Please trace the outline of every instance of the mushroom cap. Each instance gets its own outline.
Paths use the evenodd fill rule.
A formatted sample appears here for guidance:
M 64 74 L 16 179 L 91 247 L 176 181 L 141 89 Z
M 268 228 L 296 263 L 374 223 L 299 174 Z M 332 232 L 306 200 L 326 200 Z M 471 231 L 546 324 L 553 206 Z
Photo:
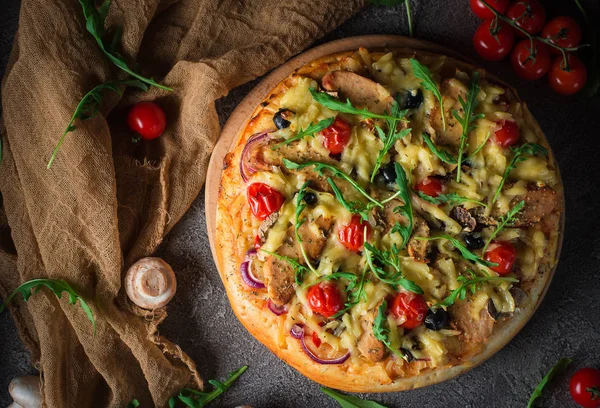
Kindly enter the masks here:
M 129 268 L 125 277 L 125 284 L 126 292 L 130 300 L 138 306 L 145 309 L 154 309 L 164 307 L 172 298 L 176 291 L 176 279 L 173 271 L 169 264 L 159 258 L 153 257 L 147 257 L 139 260 Z
M 25 376 L 23 377 L 17 377 L 12 380 L 9 385 L 9 395 L 13 398 L 15 407 L 32 408 L 42 408 L 41 381 L 38 376 Z

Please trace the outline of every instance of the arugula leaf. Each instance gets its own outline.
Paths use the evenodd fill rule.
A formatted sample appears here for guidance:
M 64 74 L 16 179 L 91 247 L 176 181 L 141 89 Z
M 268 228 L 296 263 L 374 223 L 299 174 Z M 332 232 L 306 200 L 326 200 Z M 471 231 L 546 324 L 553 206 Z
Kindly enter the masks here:
M 415 239 L 422 240 L 432 241 L 433 240 L 446 240 L 450 241 L 453 245 L 461 254 L 464 258 L 468 260 L 479 264 L 485 266 L 490 267 L 497 266 L 497 263 L 489 262 L 474 254 L 465 247 L 460 241 L 453 237 L 446 235 L 439 235 L 441 236 L 429 237 L 415 237 Z
M 525 203 L 523 200 L 518 203 L 510 210 L 500 219 L 500 223 L 493 232 L 483 248 L 482 253 L 486 253 L 485 252 L 489 245 L 502 229 L 507 225 L 511 225 L 514 219 L 520 211 L 524 208 Z
M 365 204 L 361 202 L 355 201 L 350 201 L 346 200 L 341 191 L 335 182 L 328 176 L 327 180 L 331 187 L 338 202 L 348 211 L 354 214 L 360 215 L 363 221 L 368 221 L 368 217 L 369 213 L 376 205 L 372 202 Z
M 140 406 L 140 404 L 138 400 L 137 399 L 133 399 L 127 404 L 127 408 L 136 408 Z
M 443 100 L 439 87 L 433 79 L 429 70 L 428 67 L 422 64 L 414 58 L 410 58 L 410 63 L 412 67 L 414 75 L 422 81 L 421 84 L 425 90 L 431 91 L 438 100 L 440 104 L 440 113 L 442 118 L 443 124 L 443 129 L 446 130 L 446 122 L 444 113 Z
M 510 148 L 514 155 L 512 159 L 506 168 L 501 181 L 499 185 L 493 198 L 492 202 L 496 201 L 505 183 L 508 178 L 510 172 L 516 167 L 517 163 L 521 162 L 527 159 L 524 155 L 534 156 L 538 155 L 547 156 L 549 152 L 544 147 L 538 144 L 532 143 L 526 143 L 521 146 L 516 148 L 512 147 Z
M 138 80 L 123 80 L 104 83 L 95 87 L 86 94 L 79 102 L 66 128 L 54 150 L 47 165 L 48 170 L 50 168 L 67 134 L 77 129 L 74 123 L 76 119 L 83 121 L 92 118 L 97 114 L 102 98 L 102 91 L 106 90 L 110 90 L 121 96 L 125 88 L 120 86 L 133 86 L 145 91 L 149 88 L 144 83 Z
M 298 231 L 302 224 L 303 224 L 304 220 L 300 220 L 301 215 L 303 211 L 307 205 L 304 199 L 307 192 L 306 189 L 310 182 L 306 181 L 302 186 L 296 196 L 295 203 L 296 207 L 295 216 L 295 236 L 297 241 L 299 245 L 304 259 L 308 267 L 313 273 L 318 274 L 314 267 L 312 265 L 307 255 L 302 242 L 302 238 Z
M 390 285 L 395 289 L 400 286 L 409 291 L 419 294 L 424 294 L 423 290 L 414 282 L 405 278 L 402 272 L 399 255 L 399 249 L 394 245 L 391 251 L 382 252 L 369 243 L 365 241 L 363 245 L 366 259 L 370 269 L 379 280 Z M 390 265 L 395 271 L 390 274 L 381 267 L 377 266 L 373 261 L 374 259 L 383 265 Z
M 470 202 L 486 207 L 488 206 L 482 202 L 464 197 L 457 194 L 458 193 L 441 194 L 436 197 L 429 196 L 421 191 L 417 191 L 417 194 L 423 199 L 435 205 L 438 205 L 442 203 L 447 203 L 451 205 L 459 204 L 465 202 Z
M 328 94 L 324 92 L 319 92 L 312 88 L 308 88 L 314 100 L 326 108 L 339 112 L 363 116 L 364 118 L 385 119 L 393 119 L 405 121 L 409 121 L 404 118 L 408 111 L 406 110 L 399 111 L 397 116 L 384 115 L 372 113 L 366 109 L 355 108 L 351 103 L 349 99 L 344 103 Z
M 242 367 L 228 374 L 226 380 L 222 383 L 216 380 L 210 380 L 208 381 L 215 389 L 209 392 L 195 390 L 186 388 L 182 389 L 178 396 L 169 398 L 169 407 L 174 408 L 178 400 L 190 408 L 202 408 L 228 390 L 245 371 L 247 370 L 248 366 L 242 366 Z
M 123 58 L 114 48 L 115 40 L 112 45 L 106 46 L 104 42 L 104 38 L 106 34 L 105 25 L 105 21 L 108 14 L 110 4 L 110 0 L 105 0 L 98 9 L 94 0 L 79 0 L 86 22 L 86 28 L 96 41 L 100 49 L 113 64 L 122 70 L 140 81 L 163 90 L 172 91 L 172 89 L 158 83 L 153 80 L 138 74 L 131 69 L 129 67 Z M 114 40 L 120 38 L 119 30 L 117 30 Z
M 388 337 L 390 332 L 386 325 L 387 320 L 386 317 L 387 306 L 387 302 L 388 301 L 384 300 L 379 307 L 376 317 L 375 317 L 372 330 L 374 335 L 376 339 L 380 341 L 391 351 L 398 356 L 404 359 L 408 359 L 403 352 L 393 347 Z
M 393 209 L 394 213 L 399 213 L 405 216 L 408 221 L 408 225 L 404 226 L 397 221 L 390 232 L 394 233 L 399 233 L 403 240 L 402 244 L 399 250 L 401 250 L 407 245 L 412 233 L 414 223 L 412 206 L 411 202 L 410 191 L 405 171 L 400 164 L 396 162 L 395 164 L 396 176 L 396 182 L 399 188 L 398 193 L 404 204 L 402 206 L 398 206 Z
M 489 139 L 491 135 L 491 132 L 488 132 L 487 136 L 485 137 L 483 141 L 468 157 L 469 158 L 471 158 L 475 156 L 478 152 L 482 150 L 482 149 L 485 145 Z
M 57 279 L 33 279 L 22 284 L 14 290 L 0 307 L 0 313 L 4 310 L 7 305 L 18 292 L 23 296 L 24 301 L 28 301 L 31 295 L 40 291 L 43 286 L 48 288 L 60 299 L 63 292 L 66 292 L 68 296 L 68 303 L 71 305 L 75 305 L 79 299 L 79 305 L 93 325 L 94 335 L 96 334 L 96 323 L 91 308 L 86 302 L 66 281 Z M 33 293 L 30 291 L 33 289 Z
M 338 402 L 341 408 L 385 408 L 387 407 L 376 402 L 369 400 L 363 400 L 357 397 L 351 395 L 345 394 L 340 393 L 329 388 L 321 387 L 321 391 Z
M 305 274 L 311 271 L 310 269 L 301 264 L 296 259 L 278 254 L 274 252 L 268 251 L 260 248 L 260 251 L 264 252 L 277 258 L 277 259 L 285 261 L 291 266 L 295 273 L 295 280 L 298 285 L 302 285 L 304 278 Z
M 551 380 L 557 375 L 565 371 L 568 366 L 572 361 L 571 359 L 567 358 L 561 358 L 542 379 L 538 385 L 537 385 L 528 402 L 527 408 L 533 408 L 535 400 L 541 396 L 543 390 L 547 383 Z
M 301 139 L 307 136 L 312 136 L 317 133 L 327 128 L 333 124 L 335 117 L 330 118 L 319 121 L 317 124 L 311 124 L 305 129 L 300 129 L 297 134 L 284 141 L 273 146 L 273 150 L 283 145 L 288 145 L 293 142 Z
M 362 300 L 367 301 L 366 294 L 364 288 L 365 281 L 367 268 L 366 269 L 366 265 L 359 279 L 354 275 L 358 279 L 350 279 L 348 284 L 346 288 L 346 292 L 348 293 L 346 302 L 343 309 L 337 312 L 332 318 L 336 319 L 342 316 L 349 310 L 354 306 L 358 304 Z M 337 272 L 331 275 L 340 274 L 347 274 L 342 272 Z M 344 276 L 342 277 L 348 279 Z
M 498 281 L 503 282 L 511 282 L 516 283 L 520 281 L 514 278 L 508 277 L 487 276 L 485 277 L 475 277 L 468 279 L 461 275 L 457 279 L 461 284 L 458 288 L 452 291 L 443 301 L 437 304 L 440 306 L 448 307 L 455 303 L 456 299 L 464 300 L 469 289 L 473 293 L 481 288 L 482 282 L 494 282 Z
M 450 164 L 458 164 L 457 159 L 452 156 L 451 154 L 444 150 L 439 150 L 435 145 L 427 133 L 423 132 L 422 135 L 423 139 L 427 145 L 434 155 L 438 157 L 441 161 Z
M 479 74 L 476 70 L 472 75 L 469 85 L 469 89 L 466 96 L 466 101 L 459 95 L 458 99 L 464 112 L 462 117 L 457 110 L 453 110 L 452 113 L 455 118 L 462 126 L 462 131 L 458 153 L 457 163 L 462 163 L 463 156 L 465 147 L 467 146 L 467 139 L 470 132 L 476 128 L 474 122 L 478 119 L 485 117 L 485 114 L 474 114 L 479 102 L 477 98 L 480 91 L 479 82 Z M 461 170 L 460 164 L 457 168 L 457 182 L 460 182 Z

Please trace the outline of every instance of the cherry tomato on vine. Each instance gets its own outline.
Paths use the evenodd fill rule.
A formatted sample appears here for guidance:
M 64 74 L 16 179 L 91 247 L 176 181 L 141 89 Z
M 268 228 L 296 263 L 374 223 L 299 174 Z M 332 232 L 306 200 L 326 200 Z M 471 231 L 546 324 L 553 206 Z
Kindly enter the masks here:
M 568 67 L 565 67 L 564 60 L 562 56 L 556 58 L 552 63 L 548 76 L 549 83 L 554 91 L 562 95 L 571 95 L 576 93 L 584 87 L 587 79 L 587 70 L 584 64 L 577 56 L 571 54 L 567 54 Z
M 537 0 L 520 0 L 513 3 L 509 8 L 506 15 L 512 20 L 521 28 L 530 34 L 535 35 L 541 31 L 546 21 L 546 12 L 541 3 Z M 524 36 L 524 34 L 517 30 L 517 35 Z
M 551 59 L 549 47 L 545 44 L 534 40 L 532 49 L 532 43 L 528 38 L 519 42 L 514 48 L 511 55 L 511 61 L 514 71 L 522 78 L 528 80 L 536 80 L 541 78 L 549 71 L 551 63 Z
M 433 177 L 427 177 L 416 185 L 415 188 L 418 191 L 420 191 L 425 194 L 432 197 L 436 197 L 443 193 L 444 186 L 442 182 L 439 178 Z
M 279 192 L 268 185 L 263 183 L 251 183 L 247 189 L 247 198 L 253 215 L 260 220 L 264 220 L 271 214 L 280 209 L 285 200 L 284 196 Z
M 573 48 L 578 46 L 582 38 L 582 31 L 578 23 L 573 18 L 566 16 L 561 16 L 553 19 L 547 23 L 543 29 L 541 36 L 549 40 L 554 44 L 564 48 Z M 553 54 L 557 55 L 561 54 L 560 50 L 550 47 Z
M 331 317 L 344 307 L 344 300 L 338 287 L 334 284 L 330 282 L 321 282 L 321 283 L 311 286 L 307 294 L 307 301 L 308 305 L 312 311 L 326 317 Z M 317 342 L 314 343 L 318 348 Z
M 332 125 L 321 131 L 323 138 L 323 146 L 333 154 L 340 154 L 350 139 L 351 129 L 350 124 L 344 120 L 338 117 L 337 116 Z
M 131 130 L 138 133 L 143 139 L 150 140 L 157 138 L 164 132 L 166 125 L 166 116 L 164 111 L 160 106 L 153 102 L 141 102 L 134 105 L 129 111 L 127 121 Z
M 367 221 L 362 221 L 361 217 L 355 214 L 348 225 L 341 227 L 338 231 L 338 239 L 345 247 L 353 251 L 358 251 L 362 248 L 364 241 L 364 229 L 367 228 L 367 237 L 370 232 L 370 226 Z
M 471 9 L 476 16 L 480 18 L 485 20 L 494 18 L 495 14 L 490 10 L 486 6 L 481 0 L 470 0 L 470 5 Z M 498 12 L 501 14 L 504 14 L 508 8 L 510 1 L 508 0 L 487 0 L 487 3 Z
M 600 407 L 600 370 L 592 368 L 583 368 L 576 372 L 571 378 L 569 387 L 572 398 L 576 403 L 585 408 L 595 408 Z
M 510 52 L 514 44 L 514 29 L 501 21 L 489 20 L 485 20 L 477 29 L 473 37 L 473 46 L 477 53 L 483 58 L 489 61 L 499 61 L 506 57 Z
M 390 310 L 395 318 L 403 322 L 399 325 L 406 329 L 413 329 L 421 325 L 424 321 L 428 310 L 428 306 L 423 296 L 412 292 L 399 292 L 394 298 L 391 305 Z
M 518 126 L 514 121 L 503 120 L 498 123 L 502 126 L 497 130 L 495 131 L 493 141 L 494 139 L 495 143 L 503 147 L 508 147 L 513 145 L 517 143 L 520 137 L 520 130 Z
M 516 256 L 516 249 L 510 242 L 504 241 L 493 241 L 484 254 L 484 259 L 489 262 L 497 263 L 498 265 L 490 268 L 500 275 L 505 275 L 511 272 Z

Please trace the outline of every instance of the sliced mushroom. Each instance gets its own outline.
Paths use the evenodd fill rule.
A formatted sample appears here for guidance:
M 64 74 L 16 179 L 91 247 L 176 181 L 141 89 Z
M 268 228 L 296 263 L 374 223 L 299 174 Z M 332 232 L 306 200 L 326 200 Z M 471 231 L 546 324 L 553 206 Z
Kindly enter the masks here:
M 468 210 L 461 206 L 458 206 L 453 208 L 450 212 L 450 217 L 459 223 L 463 229 L 464 232 L 472 232 L 476 228 L 477 222 L 475 218 L 471 214 Z
M 154 309 L 164 307 L 172 298 L 176 291 L 176 280 L 175 275 L 169 264 L 159 258 L 153 257 L 148 257 L 141 259 L 130 267 L 125 277 L 125 286 L 126 292 L 130 300 L 139 307 L 146 309 Z
M 40 378 L 36 376 L 15 377 L 9 384 L 9 394 L 13 399 L 15 404 L 24 408 L 41 408 L 42 406 L 41 383 Z
M 378 114 L 382 114 L 386 112 L 393 101 L 393 98 L 387 90 L 381 85 L 367 78 L 352 72 L 346 71 L 335 71 L 326 74 L 322 79 L 322 87 L 328 91 L 338 92 L 342 100 L 349 99 L 354 106 L 367 109 L 372 112 Z
M 269 215 L 262 223 L 259 227 L 258 230 L 257 234 L 261 243 L 265 241 L 266 239 L 266 234 L 269 229 L 275 224 L 279 217 L 279 211 L 278 211 Z
M 415 213 L 414 220 L 413 235 L 408 243 L 408 251 L 409 255 L 413 257 L 415 261 L 422 262 L 428 262 L 427 258 L 427 254 L 429 246 L 429 241 L 423 240 L 418 240 L 414 237 L 430 237 L 430 228 L 425 219 Z

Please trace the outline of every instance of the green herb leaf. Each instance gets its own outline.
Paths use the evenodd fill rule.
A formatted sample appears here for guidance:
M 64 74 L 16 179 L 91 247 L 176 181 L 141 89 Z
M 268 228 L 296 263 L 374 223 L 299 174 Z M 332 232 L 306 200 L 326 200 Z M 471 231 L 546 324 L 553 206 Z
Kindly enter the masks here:
M 177 397 L 177 399 L 188 407 L 193 408 L 202 408 L 228 390 L 243 373 L 247 370 L 248 366 L 244 366 L 228 374 L 226 381 L 222 383 L 215 380 L 209 380 L 209 382 L 215 389 L 209 392 L 195 390 L 186 388 L 182 389 Z M 175 407 L 176 402 L 173 397 L 169 401 L 169 407 L 171 408 Z
M 464 300 L 469 289 L 473 293 L 481 288 L 482 282 L 507 282 L 518 283 L 520 280 L 509 277 L 497 277 L 493 276 L 483 277 L 476 277 L 469 279 L 459 275 L 458 280 L 461 284 L 458 288 L 452 291 L 443 301 L 437 304 L 440 306 L 448 307 L 455 303 L 456 299 Z
M 373 327 L 373 333 L 376 339 L 380 341 L 385 344 L 387 348 L 395 354 L 404 359 L 408 358 L 401 352 L 403 351 L 397 349 L 392 346 L 391 342 L 388 337 L 390 332 L 387 326 L 386 312 L 387 310 L 387 302 L 384 300 L 379 307 L 377 314 L 374 320 Z
M 133 399 L 127 404 L 127 408 L 136 408 L 140 406 L 140 404 L 138 400 L 137 399 Z
M 387 407 L 376 402 L 369 400 L 363 400 L 357 397 L 347 394 L 343 394 L 328 388 L 322 387 L 321 391 L 338 402 L 341 408 L 385 408 Z
M 518 163 L 527 159 L 527 157 L 523 157 L 523 155 L 535 156 L 537 155 L 548 156 L 548 151 L 544 147 L 538 144 L 532 143 L 526 143 L 521 146 L 516 148 L 512 147 L 510 148 L 514 155 L 512 159 L 506 168 L 501 181 L 497 189 L 492 202 L 496 201 L 511 171 L 515 168 Z
M 387 251 L 383 252 L 378 249 L 368 242 L 364 242 L 364 250 L 366 259 L 370 269 L 379 280 L 390 285 L 395 289 L 400 286 L 409 291 L 419 294 L 423 294 L 425 292 L 416 283 L 405 278 L 401 269 L 398 247 L 394 246 L 391 251 Z M 390 273 L 385 271 L 383 268 L 378 266 L 372 261 L 376 260 L 379 264 L 391 266 L 394 270 Z
M 535 400 L 541 396 L 543 390 L 547 383 L 551 380 L 557 375 L 565 371 L 568 366 L 572 361 L 571 359 L 567 358 L 561 358 L 551 369 L 543 378 L 538 385 L 537 385 L 528 402 L 527 408 L 533 408 Z
M 443 103 L 443 99 L 439 88 L 435 81 L 434 81 L 428 68 L 415 59 L 411 57 L 410 62 L 412 67 L 414 75 L 422 81 L 421 84 L 425 90 L 431 91 L 438 100 L 440 104 L 440 113 L 442 118 L 443 124 L 443 129 L 446 130 L 446 123 L 445 119 Z
M 402 246 L 397 250 L 401 250 L 407 245 L 412 233 L 414 223 L 412 206 L 411 202 L 410 191 L 405 171 L 400 164 L 396 162 L 395 164 L 396 176 L 396 182 L 399 188 L 398 193 L 404 204 L 401 206 L 397 206 L 392 210 L 396 213 L 400 213 L 406 217 L 408 221 L 407 227 L 397 222 L 396 222 L 391 231 L 393 233 L 399 233 L 403 239 Z
M 337 200 L 345 209 L 351 213 L 360 215 L 363 221 L 368 221 L 369 213 L 376 205 L 371 202 L 365 204 L 361 202 L 355 201 L 350 201 L 346 200 L 341 191 L 337 185 L 332 179 L 328 177 L 327 180 L 331 187 Z
M 298 231 L 304 221 L 300 219 L 301 215 L 303 211 L 307 205 L 304 199 L 307 192 L 306 189 L 311 182 L 307 181 L 303 185 L 296 196 L 295 202 L 296 206 L 295 217 L 295 236 L 297 241 L 299 245 L 304 259 L 308 267 L 313 273 L 318 274 L 314 267 L 312 265 L 307 255 L 302 242 L 302 238 Z
M 497 263 L 490 262 L 485 260 L 469 251 L 460 241 L 453 237 L 446 235 L 441 235 L 434 237 L 415 237 L 415 239 L 422 240 L 432 241 L 433 240 L 446 240 L 450 241 L 453 245 L 461 254 L 464 258 L 468 260 L 479 264 L 485 266 L 490 267 L 497 266 Z
M 78 104 L 66 128 L 54 150 L 47 165 L 48 170 L 57 156 L 58 151 L 63 143 L 67 134 L 77 129 L 74 123 L 76 119 L 84 121 L 93 117 L 97 114 L 102 98 L 102 91 L 109 90 L 115 92 L 121 97 L 126 86 L 136 87 L 145 91 L 149 88 L 144 83 L 138 80 L 123 80 L 104 83 L 97 86 L 88 92 L 81 100 Z
M 485 137 L 483 141 L 468 157 L 468 158 L 472 158 L 473 157 L 478 153 L 480 152 L 485 145 L 489 139 L 491 135 L 491 132 L 488 132 L 487 136 Z
M 471 202 L 477 204 L 481 206 L 487 207 L 487 205 L 482 202 L 464 197 L 457 194 L 458 193 L 441 194 L 436 197 L 429 196 L 421 191 L 418 191 L 417 194 L 423 199 L 435 205 L 438 205 L 443 203 L 447 203 L 453 206 L 465 202 Z
M 332 125 L 335 119 L 334 117 L 326 119 L 320 121 L 316 124 L 311 124 L 305 129 L 300 129 L 297 134 L 274 146 L 273 149 L 275 149 L 283 145 L 288 145 L 294 141 L 302 139 L 306 136 L 312 136 L 317 133 L 327 128 Z
M 495 229 L 486 243 L 481 253 L 485 253 L 485 252 L 489 245 L 502 229 L 503 229 L 508 225 L 512 225 L 515 218 L 524 207 L 525 203 L 523 200 L 518 203 L 510 210 L 500 219 L 500 223 Z
M 458 164 L 457 159 L 452 156 L 451 154 L 444 150 L 439 150 L 435 145 L 427 133 L 423 132 L 422 135 L 423 139 L 427 145 L 434 155 L 438 157 L 441 161 L 450 164 Z
M 342 316 L 349 310 L 354 306 L 364 300 L 367 300 L 365 291 L 364 290 L 364 286 L 367 267 L 366 269 L 366 265 L 361 275 L 359 278 L 352 274 L 343 272 L 337 272 L 333 274 L 328 276 L 339 274 L 348 275 L 352 275 L 356 278 L 354 280 L 348 276 L 340 276 L 340 278 L 348 279 L 349 283 L 346 288 L 347 296 L 347 300 L 344 308 L 336 313 L 332 318 L 336 319 Z
M 259 250 L 277 258 L 278 259 L 285 261 L 291 266 L 295 273 L 295 280 L 298 285 L 302 285 L 304 278 L 305 274 L 311 272 L 311 270 L 303 265 L 297 260 L 293 258 L 281 255 L 274 252 L 269 251 L 262 249 Z
M 33 279 L 22 284 L 10 294 L 4 303 L 0 307 L 0 313 L 4 310 L 7 305 L 18 292 L 23 296 L 24 301 L 28 301 L 31 295 L 37 293 L 44 286 L 48 288 L 60 299 L 63 292 L 68 294 L 68 303 L 71 305 L 75 305 L 79 299 L 79 304 L 92 324 L 95 336 L 96 330 L 96 323 L 91 308 L 81 296 L 64 280 L 52 279 Z M 32 289 L 34 290 L 32 294 Z

